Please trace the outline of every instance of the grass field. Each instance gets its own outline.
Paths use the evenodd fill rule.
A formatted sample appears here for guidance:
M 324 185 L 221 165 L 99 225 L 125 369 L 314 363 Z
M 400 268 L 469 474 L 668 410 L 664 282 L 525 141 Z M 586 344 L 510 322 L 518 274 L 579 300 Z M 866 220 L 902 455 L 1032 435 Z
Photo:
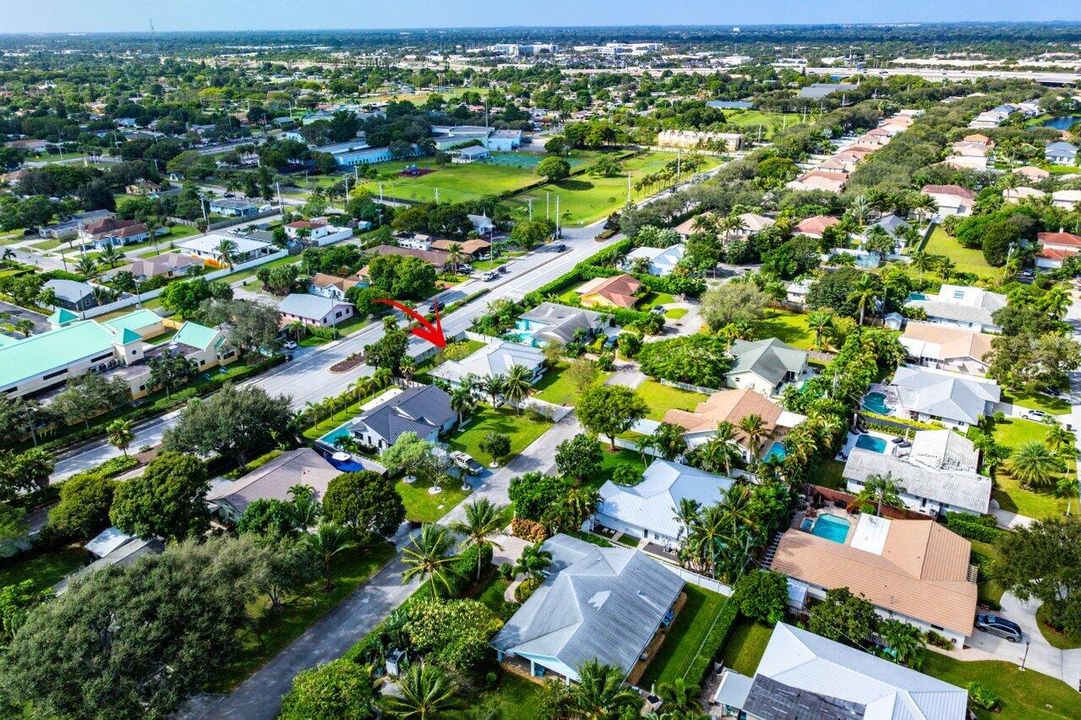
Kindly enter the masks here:
M 993 497 L 998 501 L 1002 509 L 1035 518 L 1059 517 L 1066 512 L 1070 499 L 1057 497 L 1049 490 L 1030 490 L 1022 488 L 1004 466 L 1000 466 L 995 472 Z M 1043 442 L 1047 436 L 1048 428 L 1045 424 L 1022 419 L 1010 419 L 995 425 L 994 440 L 1008 447 L 1015 448 L 1026 442 L 1034 441 Z M 1075 463 L 1067 460 L 1065 472 L 1072 475 L 1074 471 Z
M 463 699 L 461 707 L 449 710 L 444 716 L 449 720 L 472 720 L 476 718 L 522 718 L 535 717 L 541 701 L 541 685 L 507 672 L 499 672 L 499 683 L 497 687 Z
M 785 310 L 770 308 L 765 311 L 763 318 L 753 325 L 755 336 L 760 339 L 776 338 L 788 344 L 801 349 L 814 349 L 814 332 L 808 328 L 808 315 Z
M 568 365 L 564 363 L 558 368 L 547 372 L 540 382 L 535 385 L 536 397 L 547 402 L 563 405 L 573 405 L 580 394 L 569 378 Z M 610 374 L 605 372 L 598 372 L 596 384 L 602 384 Z
M 740 617 L 734 625 L 722 650 L 721 655 L 724 665 L 748 677 L 754 677 L 757 667 L 774 629 L 745 617 Z
M 432 495 L 428 491 L 429 485 L 422 483 L 407 484 L 399 480 L 395 487 L 404 502 L 407 520 L 425 523 L 433 523 L 442 517 L 465 498 L 470 493 L 462 490 L 458 482 L 449 478 L 446 483 L 441 486 L 441 493 Z
M 687 583 L 684 589 L 687 596 L 686 603 L 670 628 L 666 638 L 638 684 L 641 688 L 649 688 L 655 683 L 670 682 L 684 677 L 697 656 L 702 653 L 712 657 L 718 648 L 704 647 L 704 642 L 726 598 L 721 595 Z M 697 683 L 700 678 L 686 678 L 691 683 Z
M 980 603 L 997 609 L 1000 605 L 1001 599 L 1004 589 L 1002 585 L 989 576 L 990 564 L 1000 556 L 993 544 L 974 540 L 970 540 L 971 544 L 971 562 L 980 567 L 980 579 L 978 583 L 978 598 Z
M 1048 623 L 1046 605 L 1041 605 L 1038 609 L 1036 615 L 1039 630 L 1048 643 L 1057 649 L 1068 650 L 1081 648 L 1081 628 L 1077 628 L 1067 632 L 1062 632 L 1053 627 Z
M 993 277 L 998 271 L 986 262 L 981 250 L 962 247 L 956 239 L 951 237 L 940 227 L 936 227 L 926 244 L 924 248 L 925 252 L 931 255 L 945 256 L 955 263 L 955 271 L 960 272 L 972 273 L 985 277 Z
M 765 112 L 751 109 L 747 110 L 741 110 L 723 109 L 727 124 L 740 128 L 750 138 L 757 140 L 760 127 L 762 140 L 770 138 L 776 131 L 795 124 L 800 124 L 804 121 L 802 115 L 795 113 L 785 113 Z
M 996 713 L 975 709 L 978 720 L 1064 720 L 1081 717 L 1081 695 L 1061 681 L 1035 671 L 1023 671 L 1014 663 L 999 661 L 962 662 L 935 652 L 928 652 L 921 672 L 966 689 L 970 682 L 976 681 L 1001 697 L 1001 709 Z
M 524 413 L 519 415 L 511 408 L 494 409 L 484 404 L 478 408 L 466 425 L 466 429 L 450 439 L 449 444 L 452 449 L 466 452 L 486 466 L 493 461 L 492 456 L 480 449 L 480 443 L 489 432 L 497 432 L 510 436 L 511 450 L 508 458 L 519 454 L 550 427 L 550 423 L 533 419 Z
M 815 467 L 809 479 L 810 483 L 824 487 L 836 489 L 844 489 L 846 485 L 843 473 L 845 462 L 829 459 L 820 461 Z
M 623 162 L 624 174 L 614 177 L 599 177 L 585 173 L 557 183 L 550 183 L 516 196 L 509 201 L 518 217 L 525 217 L 528 199 L 533 199 L 535 213 L 545 206 L 546 198 L 550 192 L 553 212 L 557 196 L 560 202 L 561 224 L 569 226 L 582 226 L 604 218 L 625 205 L 627 201 L 627 172 L 632 176 L 632 200 L 636 201 L 653 194 L 661 188 L 656 187 L 634 191 L 633 181 L 645 175 L 661 170 L 667 162 L 676 158 L 676 152 L 648 152 Z M 698 169 L 699 173 L 715 166 L 719 161 L 708 157 L 710 163 Z
M 676 408 L 690 411 L 696 408 L 697 404 L 706 400 L 707 396 L 696 392 L 692 392 L 669 386 L 653 380 L 647 380 L 636 388 L 636 393 L 645 400 L 650 410 L 647 417 L 654 420 L 662 420 L 666 412 L 670 409 Z
M 1068 401 L 1041 393 L 1023 393 L 1003 392 L 1002 402 L 1009 403 L 1032 409 L 1036 409 L 1053 415 L 1069 414 L 1072 408 Z
M 37 552 L 11 559 L 0 570 L 0 588 L 28 580 L 32 581 L 34 591 L 46 591 L 60 581 L 68 574 L 86 564 L 87 554 L 82 547 L 75 545 L 52 552 Z

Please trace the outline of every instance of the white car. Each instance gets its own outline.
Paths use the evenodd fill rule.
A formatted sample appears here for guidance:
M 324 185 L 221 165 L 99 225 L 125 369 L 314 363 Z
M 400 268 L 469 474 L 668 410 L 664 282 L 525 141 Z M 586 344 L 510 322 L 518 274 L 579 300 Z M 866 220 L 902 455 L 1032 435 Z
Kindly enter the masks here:
M 289 340 L 284 342 L 282 347 L 287 350 L 293 350 L 297 348 L 297 344 L 294 340 Z
M 1045 412 L 1038 410 L 1029 410 L 1021 414 L 1021 418 L 1039 422 L 1045 422 L 1049 416 Z

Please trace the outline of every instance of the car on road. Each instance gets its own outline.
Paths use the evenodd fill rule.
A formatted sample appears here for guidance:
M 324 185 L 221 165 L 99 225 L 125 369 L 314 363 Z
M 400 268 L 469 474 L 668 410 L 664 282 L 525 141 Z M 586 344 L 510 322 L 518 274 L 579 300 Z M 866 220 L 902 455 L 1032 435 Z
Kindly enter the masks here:
M 1023 640 L 1023 632 L 1018 624 L 1003 617 L 990 614 L 976 614 L 975 625 L 976 629 L 1001 637 L 1011 642 L 1019 642 Z
M 1043 423 L 1049 417 L 1047 413 L 1039 410 L 1029 410 L 1021 414 L 1021 418 Z
M 498 273 L 494 271 L 488 271 L 482 274 L 482 281 L 489 282 L 494 280 L 498 277 Z
M 468 454 L 460 451 L 455 451 L 450 453 L 451 460 L 459 467 L 471 475 L 477 475 L 483 470 L 483 466 Z
M 497 271 L 498 272 L 502 274 L 505 274 L 509 272 L 509 268 L 507 264 L 502 265 L 498 266 Z
M 297 343 L 292 340 L 288 340 L 283 343 L 282 347 L 287 350 L 293 350 L 297 348 Z
M 435 298 L 428 307 L 429 312 L 433 312 L 441 311 L 445 308 L 445 304 L 441 301 Z
M 552 251 L 560 253 L 566 251 L 566 245 L 563 243 L 557 243 L 550 246 Z

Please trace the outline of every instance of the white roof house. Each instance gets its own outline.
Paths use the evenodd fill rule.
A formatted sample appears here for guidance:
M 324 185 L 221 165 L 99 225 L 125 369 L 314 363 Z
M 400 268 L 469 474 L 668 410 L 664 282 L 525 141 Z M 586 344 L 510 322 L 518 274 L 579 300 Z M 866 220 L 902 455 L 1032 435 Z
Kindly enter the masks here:
M 912 297 L 906 302 L 906 306 L 922 308 L 927 316 L 927 321 L 985 332 L 998 332 L 1002 329 L 994 322 L 993 314 L 1007 305 L 1007 299 L 1003 294 L 994 293 L 978 287 L 943 284 L 940 288 L 938 295 L 928 297 L 923 295 Z
M 726 670 L 714 699 L 718 704 L 734 710 L 741 710 L 751 719 L 798 718 L 861 718 L 865 720 L 964 720 L 967 715 L 968 694 L 966 690 L 895 663 L 784 623 L 779 623 L 774 629 L 752 681 L 731 670 Z
M 273 244 L 238 235 L 213 234 L 192 238 L 176 244 L 177 248 L 186 253 L 198 257 L 211 260 L 219 264 L 225 264 L 220 249 L 222 241 L 229 241 L 234 244 L 233 256 L 233 262 L 237 264 L 268 255 L 272 254 L 275 250 Z
M 888 388 L 899 404 L 899 409 L 912 415 L 922 421 L 936 420 L 962 429 L 978 423 L 980 417 L 992 414 L 994 406 L 1001 399 L 1001 390 L 996 382 L 922 367 L 917 368 L 901 366 L 897 370 Z
M 666 248 L 640 247 L 635 249 L 626 256 L 626 267 L 631 267 L 640 257 L 647 261 L 647 272 L 652 275 L 663 276 L 669 275 L 685 254 L 685 244 L 679 243 Z
M 533 374 L 535 382 L 542 375 L 545 359 L 543 351 L 534 347 L 493 339 L 484 346 L 461 360 L 446 361 L 432 370 L 430 374 L 443 379 L 452 384 L 457 384 L 470 374 L 479 377 L 506 375 L 513 366 L 518 365 L 528 368 Z
M 325 326 L 333 326 L 353 316 L 354 307 L 351 303 L 308 293 L 293 293 L 288 295 L 279 302 L 277 308 L 284 322 L 298 320 L 308 325 Z
M 702 507 L 718 504 L 725 492 L 734 484 L 734 479 L 710 473 L 678 463 L 656 458 L 645 471 L 642 482 L 633 486 L 622 486 L 607 480 L 599 490 L 601 501 L 597 507 L 595 520 L 606 527 L 637 537 L 672 543 L 679 542 L 685 530 L 674 514 L 682 499 L 694 500 Z

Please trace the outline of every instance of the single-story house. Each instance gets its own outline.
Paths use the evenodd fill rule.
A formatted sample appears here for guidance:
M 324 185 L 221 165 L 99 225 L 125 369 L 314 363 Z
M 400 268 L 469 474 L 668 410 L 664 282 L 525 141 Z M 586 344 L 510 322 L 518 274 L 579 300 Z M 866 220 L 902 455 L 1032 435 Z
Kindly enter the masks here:
M 361 284 L 358 280 L 339 277 L 323 273 L 317 273 L 312 276 L 309 287 L 309 293 L 333 300 L 340 301 L 345 300 L 345 293 L 351 288 Z
M 987 355 L 991 352 L 993 336 L 973 330 L 932 323 L 916 321 L 909 321 L 899 339 L 908 352 L 909 357 L 924 366 L 980 376 L 986 375 L 988 366 Z
M 826 229 L 840 223 L 839 219 L 829 216 L 817 215 L 805 219 L 796 224 L 793 230 L 794 234 L 804 235 L 812 238 L 821 239 Z
M 894 520 L 861 513 L 854 528 L 850 527 L 843 542 L 800 529 L 789 529 L 781 537 L 770 569 L 788 575 L 790 603 L 797 612 L 804 612 L 806 597 L 823 600 L 828 589 L 845 587 L 869 601 L 882 618 L 901 620 L 924 631 L 934 630 L 959 648 L 972 633 L 977 601 L 977 587 L 970 572 L 971 543 L 933 520 Z
M 69 574 L 52 589 L 59 596 L 66 592 L 72 582 L 84 578 L 101 569 L 113 566 L 125 566 L 131 564 L 144 555 L 163 553 L 164 547 L 162 541 L 156 538 L 143 539 L 126 534 L 114 526 L 103 531 L 84 546 L 88 553 L 96 559 L 88 565 Z
M 131 272 L 138 283 L 157 277 L 175 278 L 185 276 L 194 267 L 201 266 L 200 262 L 191 256 L 173 252 L 168 252 L 148 258 L 135 260 L 128 266 L 119 269 Z
M 922 193 L 930 196 L 935 201 L 938 215 L 942 216 L 951 215 L 967 216 L 971 214 L 975 203 L 975 194 L 972 190 L 956 185 L 926 185 L 921 188 Z
M 583 305 L 589 307 L 612 307 L 633 308 L 640 298 L 637 294 L 642 287 L 642 283 L 631 275 L 623 274 L 610 277 L 600 277 L 589 281 L 578 287 L 575 292 L 580 296 Z
M 1007 296 L 975 287 L 943 284 L 940 288 L 938 294 L 929 297 L 923 294 L 910 295 L 906 303 L 907 307 L 923 308 L 928 322 L 985 332 L 997 333 L 1002 330 L 993 319 L 993 314 L 1007 305 Z
M 219 198 L 210 200 L 209 205 L 209 211 L 220 215 L 227 216 L 246 217 L 253 216 L 259 213 L 259 204 L 243 198 L 237 198 Z
M 550 302 L 543 302 L 532 310 L 519 316 L 518 333 L 529 332 L 534 344 L 541 342 L 554 342 L 564 345 L 583 334 L 588 338 L 592 337 L 603 328 L 605 316 L 596 312 Z
M 1081 190 L 1060 190 L 1052 193 L 1052 206 L 1058 208 L 1070 211 L 1081 209 Z
M 834 193 L 841 193 L 847 184 L 847 174 L 843 172 L 835 172 L 819 170 L 812 170 L 787 183 L 786 187 L 793 190 L 806 191 L 824 191 Z
M 192 238 L 178 243 L 177 248 L 181 251 L 220 267 L 224 267 L 228 265 L 224 258 L 220 248 L 222 242 L 227 240 L 233 244 L 232 257 L 233 264 L 237 265 L 272 254 L 277 251 L 273 244 L 239 235 L 212 234 Z
M 710 473 L 682 464 L 658 458 L 654 460 L 645 471 L 641 482 L 633 486 L 618 485 L 609 480 L 599 490 L 601 499 L 593 518 L 593 523 L 639 538 L 646 538 L 668 546 L 679 545 L 683 540 L 687 529 L 675 518 L 682 499 L 694 500 L 702 507 L 715 506 L 734 483 L 734 479 Z
M 689 447 L 694 448 L 708 441 L 720 422 L 728 422 L 738 427 L 741 420 L 750 415 L 758 415 L 762 420 L 767 434 L 763 447 L 771 448 L 783 440 L 789 430 L 805 420 L 805 416 L 790 412 L 760 393 L 745 388 L 719 391 L 697 405 L 694 411 L 671 409 L 666 412 L 662 421 L 685 428 L 684 436 Z M 761 454 L 763 448 L 750 448 L 745 434 L 737 428 L 735 440 L 742 452 L 745 461 L 749 461 Z
M 1071 166 L 1077 164 L 1078 149 L 1076 145 L 1065 141 L 1059 141 L 1048 144 L 1045 148 L 1045 160 L 1050 163 L 1056 165 Z
M 94 292 L 94 288 L 89 283 L 64 279 L 50 279 L 44 283 L 43 289 L 52 290 L 56 299 L 55 306 L 78 312 L 82 312 L 97 306 L 98 302 Z
M 237 522 L 249 504 L 256 500 L 270 500 L 289 501 L 290 489 L 296 485 L 306 485 L 313 489 L 318 500 L 325 494 L 330 481 L 342 473 L 313 449 L 305 447 L 286 452 L 255 470 L 210 492 L 207 497 L 208 503 L 222 520 L 231 524 Z
M 1021 186 L 1014 188 L 1007 188 L 1002 191 L 1004 201 L 1010 204 L 1017 204 L 1025 200 L 1040 200 L 1046 197 L 1047 193 L 1037 189 L 1025 186 Z
M 636 550 L 619 546 L 603 548 L 564 534 L 559 534 L 543 542 L 543 547 L 552 557 L 547 577 L 491 641 L 500 662 L 516 658 L 529 662 L 529 674 L 539 677 L 551 672 L 569 681 L 578 681 L 581 664 L 593 660 L 619 668 L 620 675 L 625 678 L 633 672 L 659 629 L 671 623 L 684 583 L 675 573 Z
M 685 255 L 686 248 L 684 244 L 679 243 L 666 248 L 644 247 L 638 247 L 628 254 L 624 263 L 624 269 L 630 270 L 639 262 L 643 263 L 648 274 L 658 276 L 668 276 Z
M 805 307 L 807 303 L 807 299 L 811 287 L 814 283 L 814 278 L 805 278 L 789 283 L 786 289 L 786 302 L 797 307 Z
M 1048 178 L 1051 174 L 1050 172 L 1041 168 L 1033 166 L 1022 166 L 1012 171 L 1023 176 L 1028 180 L 1035 182 Z
M 951 427 L 965 429 L 978 423 L 981 416 L 990 416 L 1002 395 L 997 382 L 923 367 L 900 366 L 896 371 L 888 389 L 889 396 L 896 401 L 895 412 L 923 422 L 936 421 Z
M 489 235 L 493 233 L 495 229 L 494 222 L 484 214 L 478 215 L 469 213 L 468 217 L 473 227 L 474 231 L 481 235 Z
M 408 247 L 402 247 L 383 244 L 373 248 L 370 252 L 375 255 L 392 255 L 413 257 L 420 259 L 433 265 L 438 272 L 442 272 L 446 267 L 448 260 L 448 255 L 445 251 L 433 250 L 421 250 Z M 361 279 L 367 279 L 367 266 L 357 272 L 357 277 Z
M 773 396 L 779 394 L 785 385 L 804 379 L 808 372 L 808 353 L 788 345 L 775 337 L 763 340 L 755 341 L 735 340 L 730 347 L 730 353 L 733 357 L 733 364 L 726 376 L 726 383 L 733 388 L 748 388 L 767 396 Z
M 79 231 L 79 236 L 81 243 L 84 247 L 92 247 L 98 250 L 103 250 L 108 247 L 126 245 L 141 242 L 149 238 L 148 230 L 145 224 L 132 220 L 124 220 L 113 217 L 106 217 L 84 224 Z M 167 228 L 161 228 L 156 233 L 168 232 Z
M 978 452 L 971 441 L 951 429 L 917 431 L 910 448 L 894 448 L 893 452 L 881 453 L 857 447 L 850 452 L 843 471 L 849 493 L 859 494 L 869 477 L 889 474 L 901 489 L 899 495 L 907 509 L 927 515 L 937 516 L 947 512 L 962 512 L 980 515 L 988 513 L 992 488 L 991 479 L 978 473 Z
M 749 720 L 815 720 L 966 720 L 968 716 L 968 694 L 966 690 L 891 661 L 785 623 L 777 623 L 751 679 L 731 669 L 724 669 L 713 701 L 726 716 L 745 717 Z
M 285 230 L 291 240 L 307 245 L 324 246 L 345 240 L 353 236 L 353 232 L 350 228 L 331 225 L 326 218 L 315 218 L 311 220 L 297 220 L 286 225 Z
M 1081 236 L 1059 230 L 1059 232 L 1042 232 L 1037 234 L 1038 250 L 1035 260 L 1037 267 L 1044 269 L 1058 269 L 1066 258 L 1081 252 Z
M 451 430 L 457 419 L 457 415 L 451 408 L 449 395 L 438 387 L 425 385 L 407 389 L 373 408 L 366 411 L 350 425 L 349 430 L 361 443 L 381 451 L 393 445 L 403 433 L 412 432 L 422 439 L 436 442 L 441 434 Z
M 74 214 L 69 219 L 39 228 L 39 235 L 44 238 L 62 239 L 67 240 L 77 236 L 81 228 L 88 224 L 101 219 L 115 217 L 115 213 L 107 210 L 93 210 Z
M 350 303 L 312 294 L 291 293 L 279 302 L 277 307 L 283 324 L 299 321 L 307 325 L 319 327 L 332 327 L 354 316 L 354 306 Z
M 505 376 L 513 366 L 523 366 L 531 372 L 532 382 L 538 381 L 543 374 L 545 363 L 544 353 L 538 348 L 498 339 L 494 339 L 461 360 L 448 360 L 431 370 L 430 375 L 445 380 L 452 385 L 457 385 L 469 376 L 483 377 L 492 376 Z
M 469 239 L 462 241 L 455 241 L 443 239 L 431 242 L 431 248 L 438 251 L 449 252 L 453 245 L 457 245 L 460 253 L 474 260 L 479 259 L 487 255 L 490 251 L 491 247 L 491 243 L 485 240 L 477 239 Z

